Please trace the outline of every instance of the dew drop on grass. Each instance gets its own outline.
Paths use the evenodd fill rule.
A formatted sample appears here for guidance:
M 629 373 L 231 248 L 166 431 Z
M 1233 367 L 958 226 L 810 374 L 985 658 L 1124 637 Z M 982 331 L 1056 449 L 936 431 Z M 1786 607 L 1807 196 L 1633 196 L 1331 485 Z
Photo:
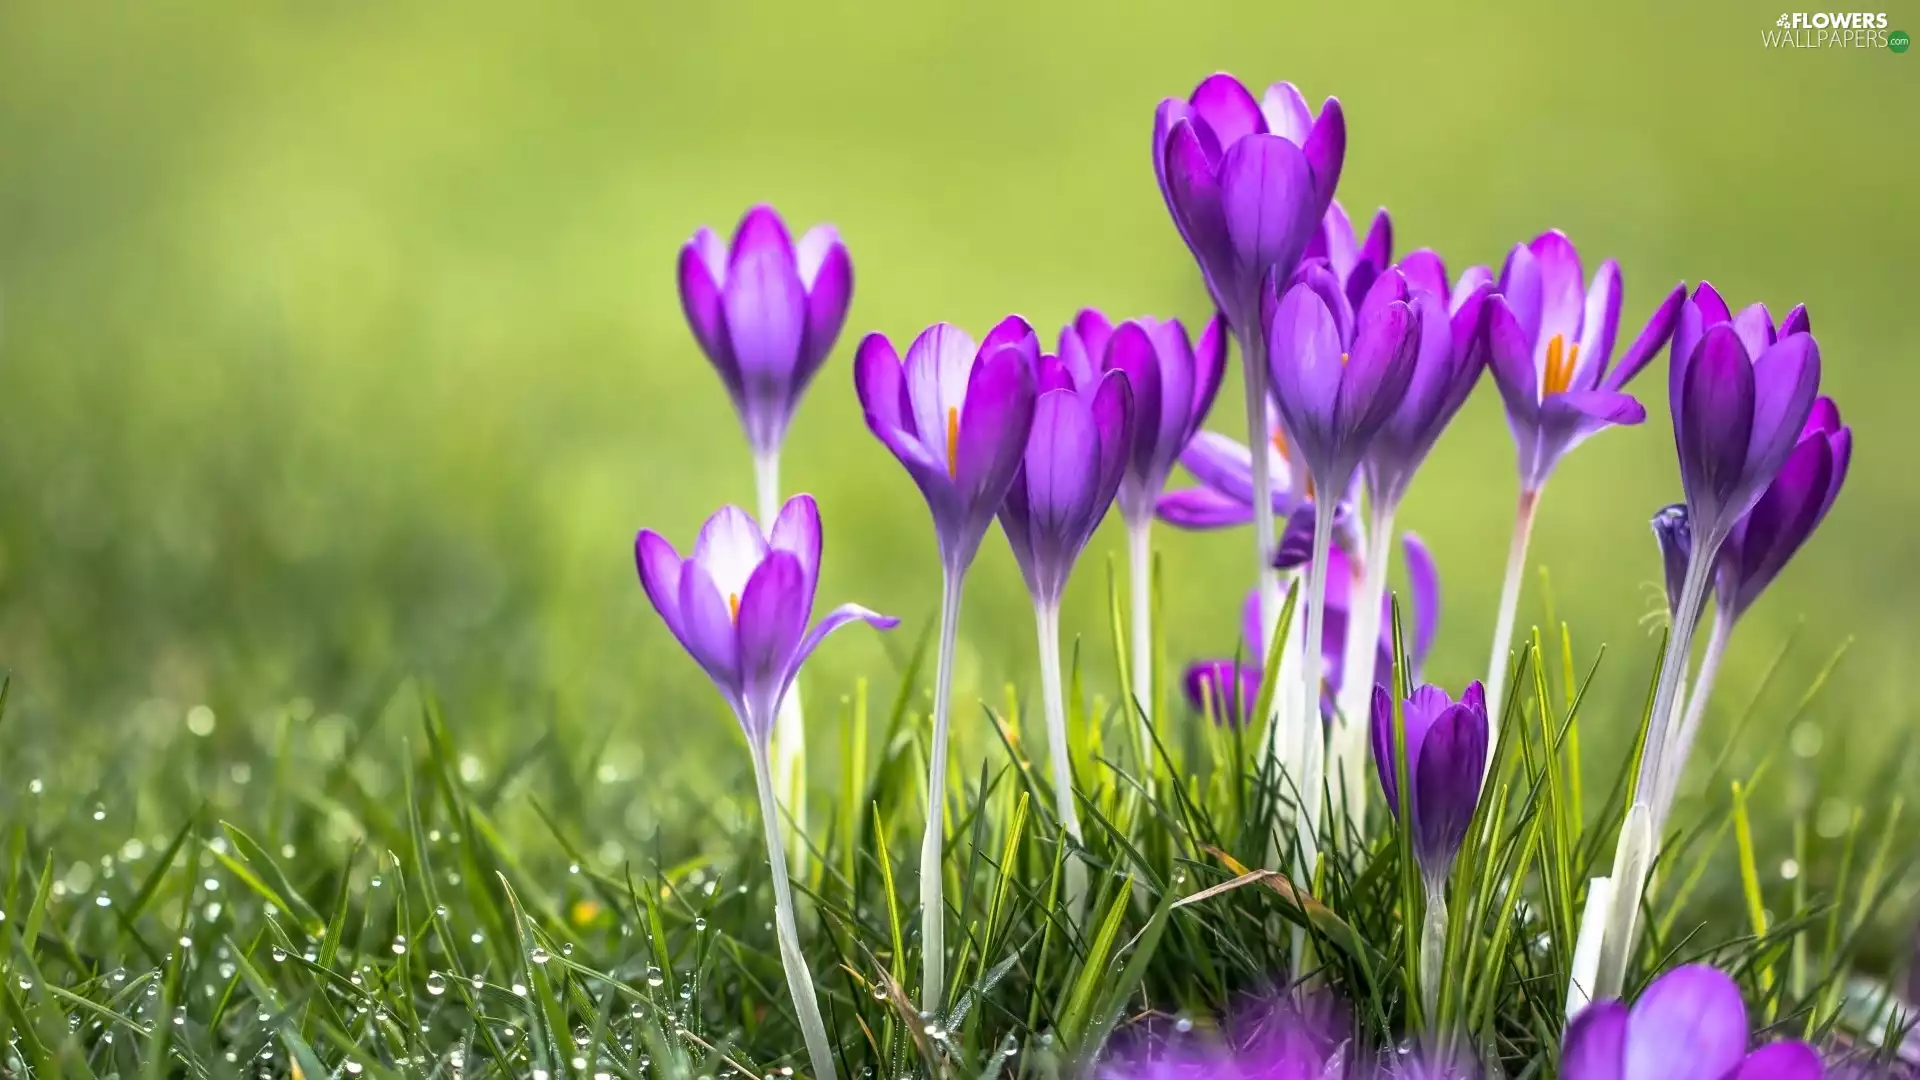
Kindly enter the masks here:
M 396 935 L 391 944 L 391 950 L 394 955 L 405 955 L 408 950 L 407 940 L 404 935 Z
M 529 954 L 529 960 L 536 965 L 544 965 L 550 960 L 550 953 L 543 947 L 535 945 Z
M 103 908 L 111 907 L 112 901 L 109 895 L 103 893 L 96 896 L 95 901 L 96 906 Z
M 1175 1024 L 1175 1030 L 1180 1033 L 1187 1033 L 1192 1031 L 1194 1026 L 1193 1022 L 1190 1018 L 1183 1015 L 1177 1018 Z
M 96 804 L 92 814 L 92 819 L 97 822 L 104 821 L 106 817 L 106 811 L 103 804 Z
M 428 975 L 425 983 L 427 991 L 430 995 L 437 997 L 442 995 L 446 988 L 446 979 L 440 972 L 436 971 Z
M 384 881 L 380 875 L 373 875 L 369 881 L 369 887 L 376 889 L 383 887 Z
M 875 1001 L 885 1001 L 889 995 L 884 985 L 876 983 L 872 987 L 872 995 Z
M 30 779 L 28 786 L 28 791 L 30 795 L 38 796 L 44 792 L 44 782 L 38 777 Z
M 521 997 L 526 997 L 528 992 L 527 988 L 523 983 L 515 982 L 510 989 L 514 996 Z
M 696 932 L 704 932 L 707 928 L 707 921 L 703 916 L 694 920 L 693 927 Z
M 34 985 L 33 980 L 28 976 L 22 973 L 17 980 L 20 991 L 30 991 Z
M 343 1067 L 346 1073 L 351 1076 L 357 1076 L 361 1074 L 363 1070 L 363 1066 L 356 1060 L 350 1059 L 345 1062 Z
M 646 979 L 647 985 L 651 988 L 658 988 L 664 985 L 664 978 L 660 968 L 654 965 L 649 965 L 646 970 Z
M 446 904 L 437 904 L 434 910 L 435 915 L 443 920 L 448 917 L 449 910 Z
M 570 957 L 574 950 L 574 946 L 571 942 L 563 943 L 560 954 L 564 957 Z
M 569 864 L 568 871 L 569 875 L 578 875 L 581 871 L 580 865 L 576 862 Z
M 470 936 L 470 943 L 477 945 L 481 944 L 484 940 L 484 935 L 479 931 L 474 931 Z
M 484 989 L 485 985 L 484 977 L 477 973 L 472 975 L 470 981 L 472 988 L 476 991 L 480 991 Z
M 173 1025 L 177 1027 L 184 1027 L 187 1019 L 187 1012 L 184 1006 L 174 1008 L 172 1019 Z
M 1796 859 L 1788 858 L 1781 862 L 1779 872 L 1781 877 L 1786 880 L 1795 880 L 1800 875 L 1800 866 Z

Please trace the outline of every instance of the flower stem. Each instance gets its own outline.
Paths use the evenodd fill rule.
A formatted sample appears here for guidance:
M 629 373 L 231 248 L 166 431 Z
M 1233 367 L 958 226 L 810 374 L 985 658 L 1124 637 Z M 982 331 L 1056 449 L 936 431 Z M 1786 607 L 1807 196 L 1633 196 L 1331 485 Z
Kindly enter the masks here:
M 1035 605 L 1044 709 L 1057 814 L 1063 830 L 1076 849 L 1083 843 L 1073 788 L 1059 638 L 1059 612 L 1056 604 L 1043 603 Z M 1087 882 L 1087 867 L 1075 853 L 1065 859 L 1067 909 L 1074 924 L 1081 922 Z
M 767 747 L 755 739 L 751 747 L 760 807 L 764 824 L 775 903 L 775 918 L 779 948 L 790 994 L 811 1062 L 816 1080 L 835 1080 L 836 1070 L 830 1044 L 815 994 L 813 980 L 800 946 L 772 776 Z
M 1316 512 L 1310 561 L 1307 566 L 1305 592 L 1306 628 L 1302 640 L 1302 698 L 1299 706 L 1297 736 L 1300 741 L 1298 791 L 1303 808 L 1296 831 L 1301 855 L 1297 887 L 1310 887 L 1318 860 L 1320 815 L 1324 789 L 1325 734 L 1320 718 L 1320 699 L 1324 662 L 1323 650 L 1317 647 L 1324 630 L 1326 582 L 1334 514 Z M 1295 977 L 1303 973 L 1304 951 L 1295 950 Z
M 1391 679 L 1391 672 L 1375 673 L 1391 551 L 1395 507 L 1386 505 L 1372 507 L 1360 585 L 1349 608 L 1347 637 L 1344 643 L 1343 679 L 1338 698 L 1335 741 L 1339 796 L 1347 818 L 1357 832 L 1364 834 L 1368 798 L 1371 788 L 1366 776 L 1369 716 L 1373 686 L 1383 677 Z
M 1127 522 L 1128 553 L 1130 574 L 1132 667 L 1133 693 L 1138 708 L 1141 763 L 1141 781 L 1149 795 L 1153 793 L 1154 761 L 1152 746 L 1151 726 L 1155 711 L 1152 573 L 1150 535 L 1152 519 L 1148 515 L 1140 520 Z M 1057 608 L 1053 617 L 1057 624 Z
M 1489 728 L 1487 763 L 1492 764 L 1499 734 L 1515 619 L 1540 492 L 1523 490 L 1519 498 L 1493 638 L 1487 676 L 1484 685 L 1488 710 Z
M 943 575 L 940 633 L 935 686 L 933 739 L 929 757 L 926 822 L 920 866 L 923 966 L 921 1009 L 936 1014 L 940 1011 L 944 989 L 944 911 L 942 865 L 944 837 L 944 810 L 952 673 L 960 613 L 963 570 L 949 566 Z
M 787 809 L 793 840 L 791 862 L 792 874 L 805 878 L 809 847 L 805 835 L 807 785 L 805 763 L 805 727 L 798 679 L 782 698 L 777 712 L 773 736 L 775 791 L 780 803 Z M 781 506 L 779 486 L 780 462 L 778 450 L 753 453 L 759 523 L 764 533 L 770 535 Z
M 1716 609 L 1715 616 L 1699 667 L 1688 695 L 1682 724 L 1669 739 L 1660 781 L 1652 803 L 1654 831 L 1660 833 L 1671 810 L 1685 765 L 1705 714 L 1732 631 L 1733 622 L 1726 609 Z
M 1256 549 L 1256 580 L 1258 584 L 1259 608 L 1264 640 L 1271 641 L 1282 603 L 1279 572 L 1271 565 L 1276 552 L 1275 526 L 1272 509 L 1272 481 L 1269 457 L 1266 450 L 1270 440 L 1267 418 L 1267 386 L 1265 342 L 1260 329 L 1247 328 L 1240 336 L 1245 386 L 1248 444 L 1251 454 L 1253 515 Z
M 1443 970 L 1448 920 L 1444 878 L 1437 879 L 1429 877 L 1426 882 L 1426 902 L 1420 944 L 1420 976 L 1422 1009 L 1429 1027 L 1437 1027 L 1440 984 Z
M 1707 597 L 1707 589 L 1722 537 L 1699 537 L 1691 556 L 1662 661 L 1632 801 L 1622 825 L 1611 876 L 1615 892 L 1592 997 L 1596 999 L 1619 998 L 1633 947 L 1648 868 L 1657 856 L 1657 825 L 1652 804 L 1659 778 L 1663 775 L 1670 722 L 1676 695 L 1687 671 L 1694 632 Z

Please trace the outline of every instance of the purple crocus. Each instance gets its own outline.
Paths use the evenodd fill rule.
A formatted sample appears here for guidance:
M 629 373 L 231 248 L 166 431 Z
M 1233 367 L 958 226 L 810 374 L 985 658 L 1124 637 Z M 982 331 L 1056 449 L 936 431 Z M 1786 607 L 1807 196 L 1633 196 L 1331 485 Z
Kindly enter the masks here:
M 1185 697 L 1194 709 L 1230 726 L 1240 726 L 1251 713 L 1257 695 L 1265 657 L 1265 642 L 1259 615 L 1257 592 L 1250 592 L 1242 612 L 1242 654 L 1235 658 L 1203 659 L 1188 665 L 1184 678 Z M 1408 604 L 1412 625 L 1408 644 L 1409 677 L 1417 680 L 1437 635 L 1440 612 L 1440 580 L 1431 552 L 1418 536 L 1408 532 L 1401 537 L 1408 570 Z M 1338 695 L 1345 686 L 1345 654 L 1350 626 L 1350 587 L 1354 572 L 1348 556 L 1337 546 L 1331 552 L 1328 578 L 1327 617 L 1321 637 L 1328 693 Z M 1392 632 L 1382 619 L 1375 662 L 1381 670 L 1392 670 Z M 1323 697 L 1323 715 L 1331 716 L 1331 700 Z M 1384 611 L 1390 614 L 1392 599 L 1382 598 Z
M 678 272 L 680 300 L 695 337 L 724 382 L 756 455 L 776 455 L 801 395 L 830 352 L 843 325 L 851 299 L 854 276 L 846 249 L 832 225 L 817 225 L 794 244 L 778 212 L 762 204 L 744 214 L 728 246 L 709 228 L 701 227 L 681 250 Z
M 643 528 L 635 539 L 635 555 L 642 587 L 670 631 L 707 674 L 732 708 L 748 737 L 768 849 L 782 957 L 788 986 L 816 1075 L 829 1080 L 835 1076 L 834 1060 L 797 932 L 769 753 L 769 738 L 779 706 L 806 660 L 830 633 L 859 620 L 887 630 L 899 621 L 854 604 L 841 605 L 809 629 L 824 545 L 818 509 L 811 495 L 790 498 L 767 533 L 745 510 L 725 505 L 704 524 L 687 559 L 659 534 Z
M 1619 324 L 1622 300 L 1622 278 L 1617 261 L 1605 260 L 1588 283 L 1577 247 L 1562 233 L 1554 229 L 1512 249 L 1499 277 L 1490 358 L 1493 375 L 1505 402 L 1508 420 L 1518 449 L 1522 492 L 1539 492 L 1562 457 L 1589 436 L 1608 426 L 1639 424 L 1646 410 L 1624 390 L 1626 386 L 1658 353 L 1672 335 L 1686 290 L 1678 284 L 1666 297 L 1616 366 L 1609 368 Z
M 1358 239 L 1350 219 L 1336 198 L 1329 205 L 1319 229 L 1310 240 L 1303 256 L 1303 260 L 1324 259 L 1339 281 L 1350 305 L 1358 308 L 1375 280 L 1392 264 L 1393 235 L 1391 217 L 1384 207 L 1376 211 L 1364 240 Z
M 1155 167 L 1165 201 L 1179 231 L 1195 257 L 1217 305 L 1235 331 L 1244 334 L 1257 323 L 1263 281 L 1276 269 L 1283 280 L 1291 274 L 1313 239 L 1332 200 L 1344 161 L 1346 132 L 1339 101 L 1328 98 L 1317 119 L 1292 83 L 1275 83 L 1258 102 L 1235 76 L 1218 72 L 1202 81 L 1186 100 L 1164 99 L 1156 112 L 1153 143 Z
M 1686 965 L 1669 970 L 1647 987 L 1631 1007 L 1617 1000 L 1595 1002 L 1571 1022 L 1562 1049 L 1559 1075 L 1564 1080 L 1820 1080 L 1823 1068 L 1819 1055 L 1803 1042 L 1779 1041 L 1749 1052 L 1749 1019 L 1739 989 L 1730 977 L 1706 965 Z
M 1155 503 L 1175 463 L 1212 406 L 1224 369 L 1226 341 L 1219 317 L 1209 320 L 1194 346 L 1180 321 L 1143 318 L 1113 326 L 1101 312 L 1086 308 L 1060 332 L 1058 357 L 1076 385 L 1085 390 L 1103 372 L 1124 372 L 1131 388 L 1134 414 L 1133 437 L 1118 491 L 1119 507 L 1127 528 L 1130 584 L 1133 694 L 1142 725 L 1142 749 L 1150 743 L 1144 737 L 1154 708 L 1150 530 Z
M 1578 250 L 1564 234 L 1555 229 L 1514 247 L 1501 272 L 1488 324 L 1488 363 L 1503 400 L 1517 451 L 1520 492 L 1486 677 L 1490 714 L 1501 716 L 1513 629 L 1532 528 L 1542 490 L 1560 459 L 1588 437 L 1609 426 L 1640 424 L 1646 416 L 1643 406 L 1626 392 L 1626 385 L 1650 362 L 1673 335 L 1685 294 L 1684 283 L 1670 291 L 1616 365 L 1611 365 L 1623 298 L 1622 276 L 1617 262 L 1605 260 L 1588 282 Z
M 1471 821 L 1478 799 L 1489 743 L 1489 726 L 1483 686 L 1477 681 L 1470 683 L 1456 703 L 1439 687 L 1420 684 L 1402 704 L 1407 775 L 1410 785 L 1415 855 L 1432 894 L 1446 877 Z M 1371 730 L 1375 763 L 1389 806 L 1397 817 L 1403 812 L 1398 788 L 1392 698 L 1386 686 L 1375 686 L 1372 702 Z
M 1025 455 L 1035 408 L 1038 344 L 1029 324 L 1018 316 L 1008 316 L 978 345 L 960 328 L 942 322 L 926 329 L 910 345 L 904 363 L 884 334 L 870 334 L 860 343 L 855 364 L 856 387 L 869 429 L 905 467 L 921 491 L 932 513 L 944 568 L 958 576 L 970 565 Z
M 927 328 L 909 347 L 904 365 L 886 336 L 871 333 L 858 348 L 854 377 L 868 427 L 909 472 L 926 500 L 934 522 L 943 567 L 940 633 L 934 688 L 934 729 L 929 760 L 927 817 L 920 866 L 923 970 L 921 1009 L 938 1013 L 944 988 L 944 906 L 941 864 L 953 658 L 956 647 L 964 576 L 1023 463 L 1034 419 L 1039 349 L 1029 324 L 1011 315 L 996 326 L 978 346 L 959 328 L 943 323 Z

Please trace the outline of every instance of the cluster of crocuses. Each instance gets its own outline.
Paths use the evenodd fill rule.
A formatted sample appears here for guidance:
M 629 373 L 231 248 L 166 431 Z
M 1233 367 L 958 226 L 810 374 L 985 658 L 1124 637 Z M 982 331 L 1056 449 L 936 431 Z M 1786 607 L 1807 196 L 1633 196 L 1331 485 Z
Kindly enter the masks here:
M 1560 458 L 1596 431 L 1646 417 L 1625 387 L 1672 340 L 1671 397 L 1687 503 L 1656 519 L 1674 583 L 1673 629 L 1619 866 L 1594 892 L 1636 908 L 1643 874 L 1733 622 L 1817 525 L 1844 479 L 1850 438 L 1829 401 L 1816 406 L 1818 358 L 1802 308 L 1777 327 L 1761 306 L 1733 314 L 1709 286 L 1672 288 L 1615 363 L 1623 291 L 1621 269 L 1609 259 L 1589 277 L 1572 242 L 1554 230 L 1513 248 L 1499 274 L 1477 266 L 1453 276 L 1431 250 L 1394 259 L 1391 221 L 1382 210 L 1361 240 L 1335 197 L 1348 143 L 1343 110 L 1330 98 L 1317 111 L 1287 82 L 1256 96 L 1224 73 L 1159 106 L 1153 126 L 1153 166 L 1175 226 L 1192 253 L 1216 310 L 1196 338 L 1178 320 L 1113 320 L 1087 309 L 1062 329 L 1050 354 L 1026 319 L 1009 315 L 978 341 L 945 322 L 924 330 L 902 351 L 877 332 L 859 343 L 852 378 L 869 428 L 918 486 L 932 517 L 943 579 L 921 882 L 922 1009 L 938 1012 L 944 993 L 943 817 L 954 656 L 965 576 L 997 518 L 1033 597 L 1057 819 L 1070 846 L 1079 845 L 1060 658 L 1059 603 L 1078 557 L 1115 501 L 1127 528 L 1132 710 L 1145 779 L 1153 716 L 1151 520 L 1197 529 L 1253 524 L 1255 584 L 1247 608 L 1246 661 L 1202 661 L 1185 683 L 1197 706 L 1226 722 L 1266 724 L 1268 756 L 1291 791 L 1297 871 L 1311 881 L 1326 807 L 1365 829 L 1370 757 L 1394 814 L 1408 812 L 1429 894 L 1428 939 L 1494 749 L 1527 544 L 1542 492 Z M 833 1074 L 794 926 L 778 815 L 805 818 L 797 671 L 825 634 L 849 621 L 893 622 L 849 605 L 807 630 L 821 555 L 819 514 L 805 495 L 777 510 L 780 442 L 802 394 L 833 346 L 852 298 L 852 266 L 837 233 L 823 225 L 794 242 L 774 211 L 750 210 L 729 246 L 703 228 L 680 254 L 679 291 L 697 340 L 726 383 L 754 451 L 761 522 L 730 506 L 710 519 L 687 560 L 651 531 L 637 542 L 642 583 L 666 622 L 736 709 L 753 751 L 775 882 L 783 959 L 817 1072 Z M 1453 697 L 1413 678 L 1438 625 L 1438 576 L 1423 546 L 1405 535 L 1414 628 L 1401 703 L 1382 626 L 1397 509 L 1422 463 L 1486 370 L 1492 370 L 1518 451 L 1518 508 L 1486 680 Z M 1230 338 L 1238 343 L 1246 391 L 1247 444 L 1199 430 L 1222 380 Z M 1711 587 L 1719 612 L 1690 708 L 1676 721 L 1690 642 Z M 1634 928 L 1611 920 L 1596 934 L 1600 989 L 1612 992 Z M 1251 717 L 1266 657 L 1278 657 L 1274 715 Z M 1287 579 L 1298 575 L 1300 631 L 1279 622 Z M 1176 462 L 1202 486 L 1164 492 Z M 1068 859 L 1070 900 L 1084 888 L 1084 867 Z

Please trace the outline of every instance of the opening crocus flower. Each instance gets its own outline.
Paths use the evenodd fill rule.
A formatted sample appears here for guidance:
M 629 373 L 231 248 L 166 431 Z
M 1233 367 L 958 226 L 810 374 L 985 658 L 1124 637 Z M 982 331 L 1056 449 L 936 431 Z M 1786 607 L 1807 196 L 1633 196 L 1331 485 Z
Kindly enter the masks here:
M 1008 316 L 978 346 L 959 328 L 943 323 L 928 328 L 910 345 L 904 365 L 887 337 L 871 333 L 859 346 L 855 366 L 856 388 L 869 429 L 905 467 L 925 498 L 934 522 L 943 568 L 940 637 L 934 688 L 934 730 L 929 761 L 928 810 L 920 867 L 923 963 L 922 1010 L 938 1012 L 944 991 L 944 909 L 941 865 L 952 673 L 964 576 L 1022 465 L 1034 419 L 1039 349 L 1031 327 L 1019 316 Z
M 792 415 L 805 389 L 832 349 L 845 320 L 853 286 L 852 267 L 845 247 L 832 225 L 817 225 L 794 244 L 779 213 L 765 204 L 748 210 L 727 245 L 710 229 L 702 226 L 681 250 L 678 272 L 682 306 L 696 339 L 725 384 L 756 455 L 776 455 Z
M 782 957 L 790 992 L 816 1075 L 829 1080 L 835 1075 L 834 1060 L 798 937 L 768 747 L 776 712 L 805 661 L 830 633 L 859 620 L 886 630 L 898 621 L 855 604 L 840 605 L 809 630 L 823 544 L 819 515 L 813 497 L 802 494 L 788 501 L 767 533 L 742 509 L 725 505 L 704 524 L 689 558 L 682 558 L 669 541 L 651 530 L 640 530 L 634 544 L 641 585 L 668 628 L 705 671 L 733 709 L 748 737 L 768 849 Z
M 1144 725 L 1150 723 L 1154 700 L 1150 531 L 1155 504 L 1175 463 L 1212 406 L 1224 371 L 1226 339 L 1217 315 L 1202 330 L 1197 346 L 1190 344 L 1187 329 L 1177 320 L 1138 319 L 1113 326 L 1101 312 L 1086 308 L 1059 333 L 1059 360 L 1083 391 L 1104 371 L 1123 371 L 1133 392 L 1134 431 L 1117 495 L 1127 528 L 1132 612 L 1132 675 L 1134 697 Z M 1143 774 L 1152 776 L 1150 761 Z
M 1702 281 L 1680 311 L 1669 378 L 1670 406 L 1691 544 L 1649 716 L 1645 749 L 1616 851 L 1611 887 L 1615 890 L 1596 979 L 1596 997 L 1616 996 L 1624 979 L 1626 962 L 1636 935 L 1645 868 L 1656 854 L 1665 810 L 1682 761 L 1684 722 L 1675 719 L 1695 635 L 1718 565 L 1723 544 L 1780 473 L 1808 424 L 1818 392 L 1820 357 L 1804 307 L 1795 308 L 1777 328 L 1763 305 L 1753 305 L 1735 316 L 1711 285 Z
M 1517 451 L 1520 493 L 1486 680 L 1491 715 L 1501 715 L 1513 628 L 1538 498 L 1559 460 L 1588 437 L 1609 426 L 1638 424 L 1645 420 L 1645 408 L 1624 389 L 1672 337 L 1685 295 L 1684 283 L 1670 291 L 1616 365 L 1610 366 L 1619 324 L 1623 292 L 1622 275 L 1614 259 L 1603 262 L 1589 283 L 1578 250 L 1564 234 L 1554 229 L 1513 248 L 1501 272 L 1488 323 L 1488 364 L 1502 397 Z
M 1265 641 L 1259 616 L 1258 593 L 1250 592 L 1242 612 L 1242 653 L 1239 657 L 1198 660 L 1188 666 L 1184 678 L 1185 697 L 1194 710 L 1228 726 L 1241 727 L 1250 716 L 1256 700 L 1265 656 Z M 1409 613 L 1413 623 L 1407 649 L 1412 678 L 1418 678 L 1436 637 L 1440 612 L 1440 583 L 1436 565 L 1427 546 L 1413 533 L 1401 537 L 1408 568 Z M 1337 546 L 1330 555 L 1327 619 L 1323 628 L 1322 644 L 1328 693 L 1323 696 L 1323 718 L 1333 716 L 1332 698 L 1345 688 L 1345 657 L 1351 624 L 1349 584 L 1353 574 L 1348 556 Z M 1392 670 L 1392 633 L 1383 616 L 1375 662 L 1381 670 Z M 1297 525 L 1290 525 L 1289 532 L 1303 536 L 1310 528 L 1310 513 Z M 1382 606 L 1390 613 L 1392 599 L 1382 598 Z
M 1413 853 L 1425 885 L 1426 900 L 1421 937 L 1419 970 L 1423 1000 L 1430 1011 L 1437 1006 L 1447 927 L 1446 882 L 1453 861 L 1471 826 L 1489 751 L 1489 723 L 1483 687 L 1477 680 L 1469 685 L 1456 703 L 1441 688 L 1419 685 L 1401 706 L 1408 791 L 1404 800 L 1400 791 L 1392 694 L 1385 685 L 1373 690 L 1371 728 L 1375 765 L 1390 808 L 1397 819 L 1410 811 Z
M 1650 984 L 1631 1007 L 1620 1001 L 1599 1001 L 1575 1017 L 1563 1043 L 1559 1075 L 1564 1080 L 1820 1080 L 1823 1066 L 1817 1053 L 1803 1042 L 1776 1042 L 1749 1053 L 1750 1025 L 1739 989 L 1730 977 L 1706 965 L 1685 965 L 1667 972 Z

